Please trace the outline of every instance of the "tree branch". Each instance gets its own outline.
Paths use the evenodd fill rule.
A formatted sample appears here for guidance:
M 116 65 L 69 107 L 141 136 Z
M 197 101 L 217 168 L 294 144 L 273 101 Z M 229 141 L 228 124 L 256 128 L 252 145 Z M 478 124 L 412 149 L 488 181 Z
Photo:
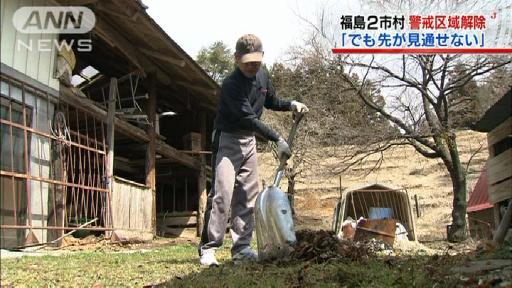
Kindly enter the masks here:
M 342 78 L 347 81 L 348 84 L 355 90 L 357 94 L 360 98 L 365 104 L 379 113 L 384 117 L 397 125 L 407 133 L 405 134 L 413 135 L 416 133 L 412 130 L 401 120 L 395 117 L 388 113 L 382 108 L 378 106 L 366 97 L 362 92 L 361 87 L 357 87 L 356 85 L 350 77 L 342 73 Z M 430 142 L 426 139 L 419 138 L 421 139 L 417 139 L 418 142 L 436 152 L 435 144 Z M 369 69 L 371 67 L 366 67 Z
M 485 143 L 481 142 L 479 147 L 473 152 L 468 161 L 466 166 L 464 174 L 467 175 L 471 162 L 476 155 L 481 152 L 482 148 L 483 148 L 484 144 Z
M 448 95 L 452 93 L 456 90 L 464 86 L 470 81 L 476 77 L 487 73 L 498 68 L 506 65 L 512 63 L 512 59 L 508 60 L 495 65 L 493 65 L 486 69 L 479 71 L 479 69 L 481 69 L 487 64 L 483 63 L 479 65 L 477 63 L 472 70 L 460 77 L 456 79 L 452 82 L 452 85 L 449 85 L 445 90 L 445 95 Z M 458 83 L 460 84 L 455 84 Z

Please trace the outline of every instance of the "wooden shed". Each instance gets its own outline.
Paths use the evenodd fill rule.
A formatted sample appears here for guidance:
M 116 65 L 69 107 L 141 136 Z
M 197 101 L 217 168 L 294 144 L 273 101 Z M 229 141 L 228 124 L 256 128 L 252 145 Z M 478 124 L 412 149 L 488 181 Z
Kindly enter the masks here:
M 64 233 L 84 224 L 83 230 L 125 238 L 151 238 L 155 235 L 178 236 L 187 229 L 194 235 L 201 229 L 208 185 L 210 137 L 220 88 L 201 68 L 145 11 L 147 7 L 139 0 L 104 0 L 100 1 L 58 0 L 18 1 L 1 1 L 1 94 L 0 223 L 2 248 L 59 240 Z M 95 14 L 95 25 L 90 32 L 79 34 L 24 33 L 13 26 L 13 16 L 17 10 L 27 6 L 87 7 Z M 93 21 L 75 17 L 72 25 L 79 25 L 81 21 Z M 64 52 L 61 47 L 70 45 L 71 51 Z
M 396 219 L 397 223 L 401 223 L 405 228 L 407 232 L 409 240 L 416 240 L 415 226 L 410 199 L 406 190 L 387 186 L 377 183 L 350 188 L 343 192 L 340 200 L 336 207 L 333 222 L 333 229 L 338 236 L 341 232 L 341 226 L 344 221 L 349 218 L 356 220 L 361 217 L 366 218 L 372 218 L 375 211 L 385 211 L 385 215 L 381 217 Z
M 505 213 L 508 203 L 512 197 L 512 88 L 504 96 L 488 109 L 482 118 L 475 124 L 474 129 L 481 132 L 487 132 L 487 138 L 489 154 L 489 158 L 487 162 L 488 185 L 489 201 L 494 209 L 494 224 L 498 227 Z

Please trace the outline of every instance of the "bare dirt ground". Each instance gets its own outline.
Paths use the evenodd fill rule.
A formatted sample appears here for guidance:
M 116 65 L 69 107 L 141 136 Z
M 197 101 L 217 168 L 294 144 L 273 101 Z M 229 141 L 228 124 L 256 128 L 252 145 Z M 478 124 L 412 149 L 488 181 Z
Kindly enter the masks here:
M 440 159 L 428 159 L 422 156 L 411 147 L 397 147 L 384 152 L 384 161 L 380 168 L 365 176 L 365 172 L 375 165 L 376 157 L 370 158 L 361 165 L 341 175 L 341 188 L 344 189 L 365 184 L 378 182 L 393 187 L 404 188 L 408 191 L 412 205 L 414 195 L 418 196 L 421 216 L 415 219 L 418 240 L 427 242 L 438 241 L 446 239 L 446 225 L 451 223 L 451 209 L 453 196 L 451 182 L 446 170 Z M 339 176 L 335 176 L 322 169 L 328 164 L 335 163 L 336 159 L 332 158 L 326 158 L 315 167 L 310 167 L 298 181 L 295 202 L 295 210 L 297 214 L 296 229 L 331 229 L 334 208 L 339 196 L 340 184 Z M 458 134 L 458 145 L 463 165 L 467 165 L 468 160 L 472 157 L 471 163 L 468 167 L 468 177 L 467 181 L 468 193 L 473 188 L 485 164 L 488 154 L 485 134 L 471 131 L 463 131 Z M 271 154 L 259 154 L 260 179 L 271 184 L 278 163 Z M 284 179 L 280 187 L 284 192 L 287 188 L 287 184 Z

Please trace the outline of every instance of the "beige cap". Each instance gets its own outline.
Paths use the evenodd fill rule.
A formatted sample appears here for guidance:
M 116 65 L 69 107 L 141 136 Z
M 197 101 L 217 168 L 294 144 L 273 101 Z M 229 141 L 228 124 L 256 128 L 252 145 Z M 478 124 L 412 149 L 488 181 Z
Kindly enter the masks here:
M 261 40 L 256 36 L 252 34 L 246 34 L 239 38 L 236 44 L 236 53 L 241 57 L 240 60 L 241 63 L 254 62 L 261 62 L 264 54 Z

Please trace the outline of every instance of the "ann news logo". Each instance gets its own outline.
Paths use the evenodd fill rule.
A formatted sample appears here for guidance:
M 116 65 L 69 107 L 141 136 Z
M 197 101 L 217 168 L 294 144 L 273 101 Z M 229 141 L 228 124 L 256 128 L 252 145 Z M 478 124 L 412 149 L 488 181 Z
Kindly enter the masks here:
M 28 6 L 22 7 L 15 11 L 12 20 L 14 26 L 18 32 L 26 34 L 83 34 L 92 30 L 96 22 L 95 14 L 89 8 L 81 6 Z M 53 45 L 58 48 L 64 45 L 68 47 L 75 46 L 78 51 L 83 52 L 88 52 L 92 51 L 92 41 L 89 39 L 69 40 L 69 41 L 53 39 L 53 41 L 49 39 L 33 39 L 30 37 L 25 41 L 18 38 L 16 46 L 19 51 L 23 47 L 32 52 L 35 48 L 39 51 L 51 51 Z

